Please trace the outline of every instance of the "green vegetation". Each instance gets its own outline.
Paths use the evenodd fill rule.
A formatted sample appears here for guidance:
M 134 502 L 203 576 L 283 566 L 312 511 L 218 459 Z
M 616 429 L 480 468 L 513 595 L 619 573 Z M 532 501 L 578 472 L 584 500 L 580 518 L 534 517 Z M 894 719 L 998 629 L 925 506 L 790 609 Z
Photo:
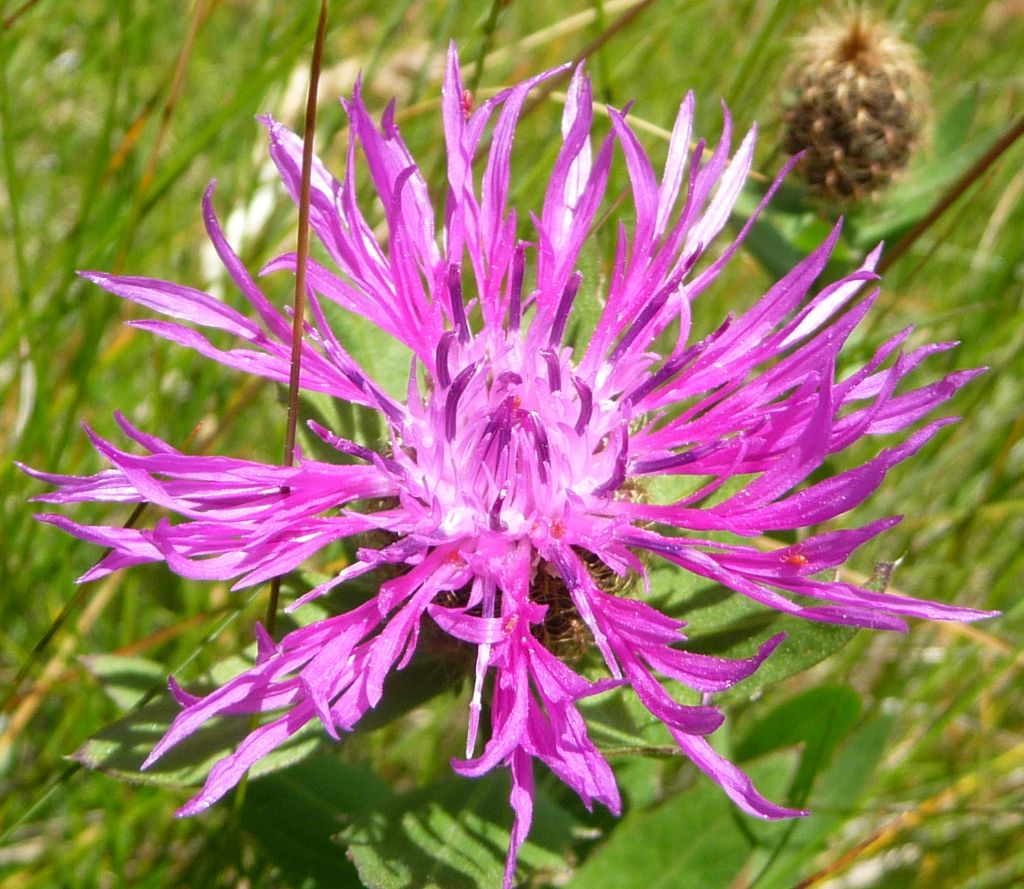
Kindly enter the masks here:
M 283 393 L 123 325 L 137 310 L 75 276 L 76 269 L 110 270 L 182 281 L 239 302 L 205 244 L 199 199 L 210 178 L 217 178 L 216 204 L 243 259 L 253 270 L 294 243 L 297 214 L 269 168 L 257 114 L 269 113 L 300 129 L 318 3 L 90 0 L 72 4 L 6 2 L 0 15 L 0 652 L 0 889 L 111 886 L 360 886 L 472 886 L 497 884 L 488 854 L 504 855 L 506 777 L 453 784 L 446 761 L 462 744 L 466 690 L 457 687 L 401 718 L 248 785 L 245 791 L 196 819 L 174 819 L 187 790 L 122 782 L 67 758 L 146 697 L 165 709 L 163 674 L 172 671 L 186 682 L 249 645 L 267 595 L 186 581 L 158 567 L 137 568 L 80 588 L 73 581 L 98 559 L 98 550 L 35 521 L 28 497 L 43 490 L 10 461 L 64 474 L 102 469 L 79 424 L 113 436 L 117 409 L 149 432 L 191 450 L 276 461 L 285 437 Z M 871 576 L 876 562 L 900 560 L 890 585 L 914 595 L 1004 611 L 1002 618 L 970 627 L 915 624 L 907 636 L 862 632 L 834 655 L 751 696 L 733 695 L 723 741 L 773 798 L 813 808 L 809 821 L 764 825 L 738 815 L 718 789 L 660 749 L 628 708 L 601 704 L 602 747 L 652 744 L 655 756 L 615 758 L 628 808 L 622 820 L 585 812 L 556 781 L 542 780 L 534 835 L 520 858 L 534 885 L 713 887 L 1007 887 L 1024 883 L 1024 819 L 1019 806 L 1024 749 L 1024 604 L 1024 205 L 1024 144 L 1017 142 L 973 179 L 968 189 L 887 270 L 879 303 L 847 352 L 851 364 L 908 323 L 917 326 L 910 343 L 960 339 L 916 377 L 983 365 L 991 370 L 958 394 L 948 411 L 964 417 L 891 475 L 858 520 L 901 512 L 907 520 L 856 555 L 850 576 Z M 739 129 L 761 123 L 756 169 L 770 178 L 781 164 L 779 84 L 794 37 L 813 23 L 818 4 L 802 0 L 667 0 L 647 6 L 619 28 L 627 2 L 366 2 L 332 3 L 321 85 L 317 149 L 337 172 L 344 161 L 344 115 L 332 97 L 349 91 L 360 69 L 370 106 L 382 110 L 393 95 L 406 141 L 440 195 L 443 145 L 437 98 L 446 42 L 455 38 L 483 93 L 579 55 L 603 34 L 608 38 L 587 63 L 598 95 L 619 106 L 633 99 L 643 121 L 666 128 L 687 88 L 697 93 L 697 133 L 717 134 L 725 98 Z M 930 75 L 931 135 L 905 175 L 879 197 L 850 208 L 840 260 L 852 263 L 882 237 L 893 247 L 1021 114 L 1024 14 L 1019 3 L 893 1 L 872 5 L 901 22 Z M 840 211 L 805 200 L 794 180 L 731 270 L 697 306 L 696 329 L 705 331 L 764 292 L 781 254 L 807 252 Z M 513 153 L 513 203 L 538 208 L 561 114 L 557 92 L 526 115 Z M 128 520 L 129 509 L 84 507 L 74 513 L 81 520 Z M 615 216 L 598 231 L 599 263 L 610 257 Z M 290 279 L 274 275 L 265 285 L 275 301 L 289 301 Z M 108 766 L 95 740 L 83 759 Z M 665 144 L 654 131 L 646 140 L 656 156 Z M 619 163 L 609 193 L 626 185 Z M 869 452 L 837 457 L 837 468 Z

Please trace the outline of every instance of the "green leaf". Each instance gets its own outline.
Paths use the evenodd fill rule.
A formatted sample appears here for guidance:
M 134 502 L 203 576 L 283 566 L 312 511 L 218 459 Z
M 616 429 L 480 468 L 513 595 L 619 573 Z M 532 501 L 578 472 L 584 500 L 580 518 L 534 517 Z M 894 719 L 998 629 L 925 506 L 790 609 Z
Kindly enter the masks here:
M 345 347 L 365 371 L 388 393 L 394 397 L 405 400 L 411 363 L 412 353 L 408 347 L 363 317 L 346 311 L 324 301 L 323 309 L 334 330 L 339 332 Z
M 667 745 L 675 746 L 664 724 L 650 713 L 631 690 L 614 689 L 579 702 L 578 706 L 586 721 L 590 738 L 601 749 L 607 751 L 658 748 Z
M 878 201 L 862 207 L 851 215 L 848 235 L 852 243 L 863 251 L 873 248 L 879 241 L 894 242 L 929 212 L 940 197 L 981 155 L 996 136 L 991 127 L 979 132 L 972 127 L 977 107 L 977 92 L 970 88 L 937 125 L 935 144 L 925 160 L 916 164 L 890 188 L 881 193 Z
M 357 889 L 363 885 L 337 836 L 355 815 L 364 815 L 388 802 L 394 796 L 388 786 L 366 765 L 350 765 L 327 753 L 311 757 L 284 770 L 249 783 L 241 811 L 241 823 L 257 842 L 266 856 L 293 885 L 311 889 Z
M 829 764 L 837 746 L 845 738 L 860 717 L 861 701 L 856 692 L 845 686 L 823 686 L 806 691 L 783 702 L 761 719 L 750 726 L 746 735 L 735 747 L 732 758 L 739 763 L 785 747 L 800 744 L 804 747 L 799 767 L 789 794 L 789 804 L 802 805 L 807 798 L 816 775 Z
M 211 720 L 143 772 L 140 766 L 181 709 L 173 700 L 166 698 L 144 706 L 109 725 L 87 740 L 71 757 L 84 766 L 133 783 L 163 786 L 184 787 L 198 785 L 217 761 L 230 753 L 251 730 L 249 717 L 234 717 Z M 313 752 L 321 742 L 322 732 L 318 722 L 307 725 L 284 744 L 257 762 L 249 772 L 254 777 L 271 772 L 291 764 Z
M 812 861 L 822 849 L 836 845 L 833 835 L 858 811 L 857 807 L 883 754 L 892 725 L 891 717 L 874 717 L 859 727 L 839 749 L 831 766 L 823 772 L 809 801 L 811 815 L 795 824 L 787 834 L 784 847 L 780 847 L 772 857 L 770 865 L 754 883 L 758 889 L 790 889 L 800 877 L 815 869 Z
M 662 789 L 665 773 L 678 763 L 681 755 L 678 746 L 663 724 L 646 709 L 632 690 L 615 689 L 578 702 L 578 707 L 587 725 L 588 736 L 614 767 L 616 782 L 627 809 L 649 805 L 657 800 Z M 672 690 L 679 697 L 678 687 Z
M 771 612 L 748 615 L 737 619 L 726 629 L 707 633 L 694 633 L 690 650 L 729 657 L 748 656 L 754 652 L 749 641 L 753 635 L 763 640 L 780 632 L 786 633 L 786 638 L 754 675 L 715 697 L 717 703 L 748 699 L 757 692 L 811 667 L 842 649 L 855 636 L 855 629 L 813 622 L 790 616 Z
M 621 755 L 612 759 L 616 783 L 619 789 L 625 809 L 629 810 L 648 807 L 660 801 L 664 795 L 664 786 L 668 777 L 673 771 L 676 763 L 651 755 Z
M 773 279 L 782 278 L 827 238 L 832 228 L 832 222 L 807 209 L 805 194 L 802 189 L 791 187 L 782 192 L 788 201 L 773 200 L 770 207 L 762 212 L 749 231 L 743 243 L 744 249 L 755 258 Z M 764 193 L 763 186 L 748 186 L 741 194 L 729 224 L 736 234 L 754 213 Z M 843 242 L 839 240 L 820 280 L 834 280 L 850 268 L 853 258 Z
M 752 656 L 759 645 L 779 632 L 786 633 L 786 638 L 754 675 L 715 697 L 717 703 L 748 699 L 754 693 L 814 665 L 844 647 L 857 632 L 851 628 L 815 622 L 777 612 L 718 585 L 707 581 L 665 563 L 658 563 L 650 569 L 651 597 L 663 611 L 687 621 L 688 650 L 721 657 L 740 658 Z
M 780 230 L 762 214 L 749 231 L 744 242 L 744 247 L 764 268 L 773 278 L 777 279 L 782 277 L 804 258 L 804 254 L 786 239 Z M 734 221 L 741 225 L 746 222 L 745 218 L 739 217 Z
M 933 154 L 940 159 L 955 154 L 963 146 L 965 134 L 970 133 L 977 116 L 979 93 L 976 83 L 967 87 L 959 98 L 948 109 L 936 127 Z
M 212 719 L 142 773 L 140 766 L 180 712 L 180 706 L 165 693 L 158 699 L 134 710 L 91 736 L 71 757 L 84 766 L 133 783 L 182 787 L 199 785 L 216 762 L 228 754 L 254 729 L 249 716 L 235 716 Z M 457 685 L 472 668 L 472 658 L 454 656 L 468 652 L 466 648 L 442 650 L 434 654 L 417 654 L 405 669 L 393 672 L 386 680 L 383 701 L 360 721 L 356 731 L 372 731 Z M 165 685 L 164 669 L 143 659 L 112 656 L 91 657 L 86 664 L 99 677 L 109 695 L 128 708 L 135 705 L 156 688 Z M 268 774 L 302 760 L 318 749 L 325 736 L 319 721 L 313 720 L 277 749 L 257 762 L 250 771 L 250 777 Z M 203 681 L 188 690 L 203 696 L 251 667 L 255 659 L 255 645 L 250 645 L 243 655 L 233 655 L 213 665 Z M 309 603 L 299 616 L 303 621 L 321 619 L 327 615 L 319 603 Z M 290 615 L 281 623 L 290 629 L 296 622 Z
M 361 879 L 369 889 L 493 889 L 501 884 L 512 821 L 508 797 L 508 777 L 504 774 L 491 774 L 475 781 L 454 777 L 430 787 L 398 796 L 384 806 L 359 817 L 342 835 Z M 519 869 L 551 881 L 563 881 L 568 871 L 566 860 L 572 837 L 572 818 L 537 789 L 531 834 L 519 853 Z
M 88 768 L 101 771 L 128 782 L 165 786 L 192 786 L 199 784 L 217 761 L 230 753 L 253 729 L 249 716 L 224 717 L 211 720 L 143 772 L 140 766 L 180 712 L 179 704 L 165 696 L 118 719 L 87 740 L 71 757 Z M 383 701 L 363 718 L 356 729 L 361 732 L 374 730 L 451 688 L 461 680 L 470 661 L 464 663 L 453 657 L 420 655 L 414 658 L 404 670 L 393 672 L 386 681 Z M 255 763 L 248 774 L 252 777 L 268 774 L 301 761 L 318 749 L 325 736 L 319 721 L 313 720 L 282 745 Z M 202 694 L 244 671 L 253 662 L 234 655 L 214 666 Z M 126 698 L 138 674 L 147 675 L 142 668 L 118 663 L 118 659 L 109 659 L 101 664 L 107 674 L 123 684 L 116 692 Z
M 739 812 L 719 786 L 701 774 L 690 788 L 653 808 L 627 814 L 598 848 L 594 850 L 567 885 L 567 889 L 620 889 L 624 886 L 641 886 L 647 889 L 726 889 L 734 884 L 747 859 L 765 831 L 775 834 L 781 825 L 765 823 Z M 769 796 L 776 795 L 791 773 L 794 760 L 793 755 L 783 755 L 761 763 L 751 773 L 760 791 Z
M 392 671 L 386 679 L 381 702 L 361 719 L 356 728 L 357 732 L 371 731 L 388 723 L 460 684 L 465 677 L 470 675 L 473 667 L 472 652 L 470 648 L 452 646 L 435 654 L 416 654 L 406 668 L 399 671 Z M 425 635 L 434 631 L 429 625 L 425 630 Z
M 103 690 L 120 708 L 127 710 L 135 706 L 157 689 L 165 689 L 167 672 L 165 667 L 153 661 L 140 657 L 109 654 L 83 656 L 82 661 L 91 675 L 98 680 Z

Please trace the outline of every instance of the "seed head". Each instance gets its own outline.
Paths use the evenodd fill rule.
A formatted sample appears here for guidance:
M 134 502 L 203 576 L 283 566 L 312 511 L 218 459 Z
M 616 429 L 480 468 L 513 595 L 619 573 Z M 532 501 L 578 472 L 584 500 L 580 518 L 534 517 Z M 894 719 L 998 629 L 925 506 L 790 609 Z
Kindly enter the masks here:
M 905 166 L 919 137 L 927 106 L 923 78 L 916 49 L 899 38 L 888 24 L 874 19 L 862 9 L 828 18 L 800 39 L 784 84 L 784 149 L 790 154 L 805 152 L 797 168 L 812 190 L 835 201 L 860 200 L 884 186 Z

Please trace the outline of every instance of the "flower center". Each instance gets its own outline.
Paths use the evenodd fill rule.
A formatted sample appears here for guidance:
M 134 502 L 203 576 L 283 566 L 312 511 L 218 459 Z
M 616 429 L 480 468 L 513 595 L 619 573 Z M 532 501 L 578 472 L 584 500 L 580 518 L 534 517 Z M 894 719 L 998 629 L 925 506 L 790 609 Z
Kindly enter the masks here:
M 537 344 L 531 335 L 498 329 L 486 332 L 468 343 L 451 331 L 439 342 L 436 359 L 438 388 L 426 395 L 421 413 L 413 417 L 403 443 L 414 448 L 423 504 L 437 504 L 441 531 L 446 538 L 491 532 L 522 539 L 532 535 L 539 523 L 549 529 L 570 511 L 599 509 L 625 481 L 628 440 L 627 420 L 616 399 L 596 399 L 591 385 L 576 374 L 569 348 Z

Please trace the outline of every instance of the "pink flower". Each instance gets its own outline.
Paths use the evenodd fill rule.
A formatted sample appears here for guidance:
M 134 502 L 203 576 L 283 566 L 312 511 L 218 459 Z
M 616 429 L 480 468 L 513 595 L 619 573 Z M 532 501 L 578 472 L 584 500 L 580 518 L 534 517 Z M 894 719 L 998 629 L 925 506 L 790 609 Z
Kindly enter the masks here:
M 389 107 L 379 128 L 370 118 L 358 88 L 344 106 L 352 124 L 346 174 L 340 183 L 317 162 L 312 177 L 311 225 L 341 274 L 310 261 L 311 317 L 301 356 L 301 386 L 381 412 L 391 445 L 380 453 L 311 422 L 312 431 L 339 452 L 339 463 L 300 458 L 294 468 L 184 453 L 118 419 L 124 433 L 146 452 L 131 454 L 89 432 L 110 469 L 88 478 L 32 473 L 59 487 L 43 501 L 151 502 L 175 515 L 148 530 L 82 525 L 60 515 L 41 518 L 112 551 L 81 579 L 90 580 L 130 565 L 161 560 L 181 576 L 254 585 L 297 568 L 328 544 L 376 530 L 389 535 L 382 549 L 359 548 L 357 561 L 291 605 L 292 609 L 359 575 L 387 564 L 392 572 L 375 597 L 346 613 L 312 623 L 276 643 L 258 626 L 258 664 L 203 699 L 171 686 L 184 709 L 147 761 L 152 762 L 215 715 L 275 713 L 211 771 L 205 786 L 180 814 L 200 812 L 229 791 L 252 764 L 314 719 L 336 738 L 380 703 L 387 675 L 407 665 L 428 622 L 476 654 L 465 758 L 452 766 L 469 777 L 508 765 L 515 817 L 505 878 L 507 888 L 532 817 L 533 760 L 540 760 L 584 799 L 620 811 L 613 771 L 589 738 L 577 702 L 609 688 L 628 684 L 689 757 L 744 810 L 767 819 L 802 814 L 770 803 L 706 739 L 723 721 L 715 706 L 678 704 L 663 678 L 709 695 L 751 675 L 782 639 L 768 639 L 754 657 L 734 662 L 686 651 L 683 623 L 614 588 L 614 578 L 646 574 L 643 554 L 652 554 L 773 608 L 815 621 L 900 630 L 906 617 L 974 621 L 984 613 L 817 579 L 897 519 L 817 535 L 773 552 L 726 541 L 716 531 L 744 537 L 817 525 L 850 510 L 874 492 L 890 468 L 913 454 L 950 419 L 934 420 L 857 468 L 808 484 L 828 456 L 861 439 L 904 431 L 951 396 L 973 370 L 897 394 L 899 381 L 943 344 L 900 352 L 907 330 L 884 343 L 864 367 L 838 380 L 836 356 L 875 298 L 861 290 L 875 278 L 876 250 L 855 273 L 811 295 L 838 236 L 838 229 L 745 313 L 692 342 L 689 307 L 735 253 L 745 231 L 716 259 L 698 268 L 704 251 L 725 225 L 750 169 L 756 135 L 752 129 L 730 159 L 730 120 L 710 158 L 690 149 L 693 97 L 682 101 L 660 180 L 622 112 L 610 109 L 611 133 L 593 147 L 591 85 L 579 70 L 571 81 L 563 119 L 563 141 L 540 212 L 525 227 L 507 205 L 512 140 L 525 97 L 553 71 L 512 87 L 467 114 L 455 51 L 451 51 L 443 92 L 448 188 L 440 237 L 426 183 L 403 143 Z M 290 321 L 262 293 L 224 238 L 213 210 L 211 187 L 203 204 L 209 237 L 258 321 L 199 291 L 163 281 L 89 273 L 87 279 L 173 319 L 132 322 L 228 366 L 284 382 L 290 373 Z M 631 232 L 623 222 L 599 321 L 586 347 L 574 352 L 564 337 L 583 278 L 576 265 L 604 196 L 616 145 L 625 157 L 635 213 Z M 405 401 L 395 399 L 358 366 L 326 321 L 321 300 L 362 315 L 409 348 L 413 364 Z M 294 200 L 300 189 L 300 139 L 269 118 L 270 153 Z M 384 212 L 388 237 L 383 245 L 357 204 L 355 174 L 360 147 Z M 644 495 L 645 479 L 661 474 L 708 480 L 676 503 L 656 504 Z M 567 650 L 582 639 L 598 648 L 606 672 L 594 681 L 574 672 Z M 479 190 L 473 165 L 492 117 L 494 124 Z M 218 349 L 196 327 L 231 333 L 240 347 Z M 666 355 L 654 350 L 654 339 L 676 329 L 679 337 Z M 293 271 L 296 258 L 286 254 L 265 269 Z M 710 506 L 710 497 L 730 481 L 740 486 Z M 489 741 L 478 744 L 479 720 L 490 720 Z

